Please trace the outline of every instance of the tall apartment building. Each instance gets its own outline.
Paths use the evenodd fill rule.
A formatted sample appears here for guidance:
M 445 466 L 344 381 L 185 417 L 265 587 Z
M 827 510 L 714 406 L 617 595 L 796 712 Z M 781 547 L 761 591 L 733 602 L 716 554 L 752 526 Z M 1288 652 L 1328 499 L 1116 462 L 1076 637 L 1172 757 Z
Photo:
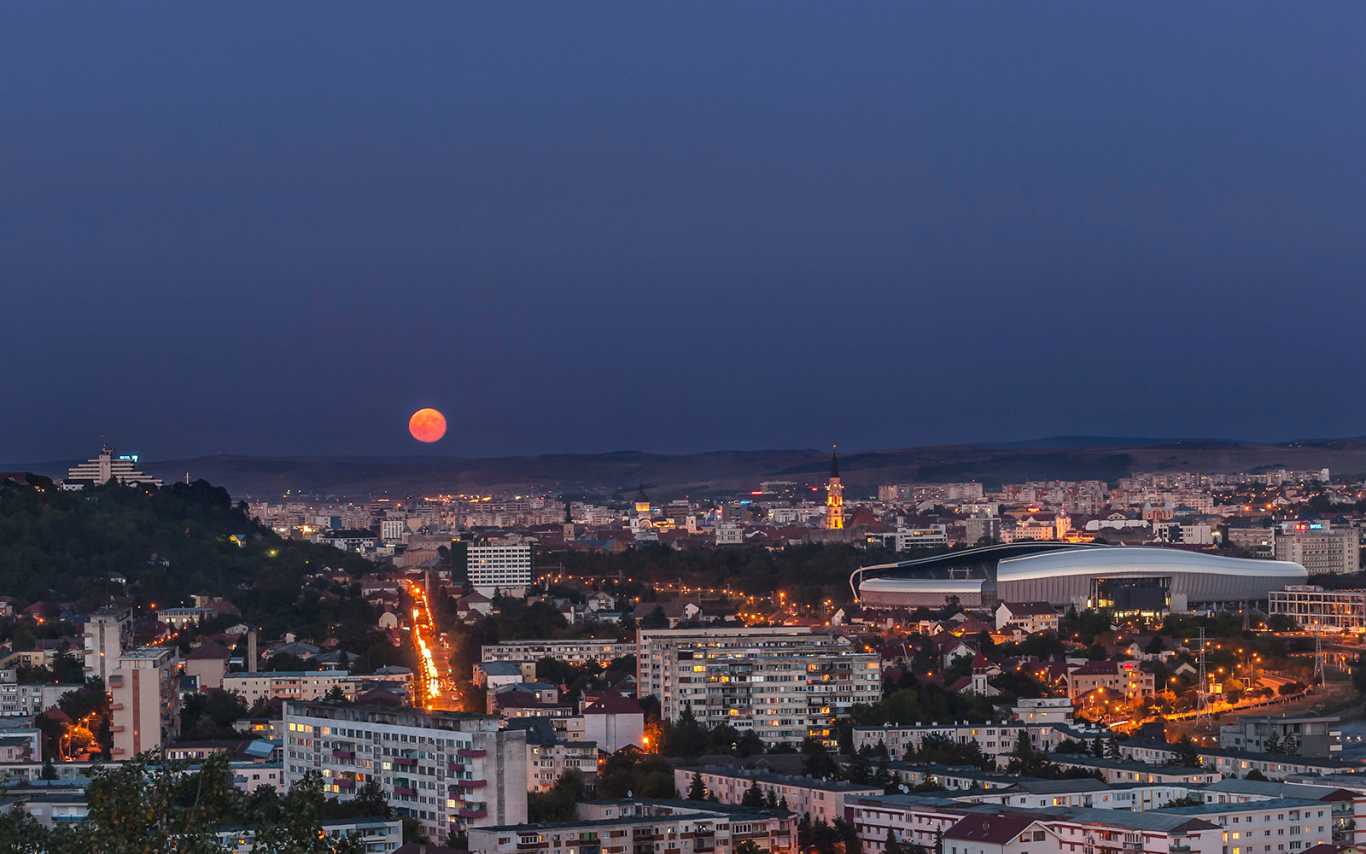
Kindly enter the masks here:
M 1310 575 L 1323 574 L 1341 574 L 1358 572 L 1360 565 L 1360 543 L 1357 531 L 1351 528 L 1332 529 L 1327 523 L 1309 522 L 1286 523 L 1275 539 L 1275 556 L 1277 560 L 1291 561 L 1303 565 Z
M 120 657 L 117 669 L 108 676 L 107 685 L 110 692 L 113 742 L 112 757 L 115 761 L 126 761 L 141 753 L 160 748 L 178 734 L 180 719 L 180 693 L 178 687 L 178 662 L 173 647 L 145 647 L 127 651 Z
M 638 631 L 638 694 L 658 696 L 663 718 L 676 721 L 685 708 L 708 727 L 725 723 L 743 731 L 752 731 L 765 742 L 797 744 L 809 737 L 828 742 L 833 739 L 836 720 L 857 704 L 875 703 L 881 695 L 881 672 L 878 654 L 856 651 L 845 637 L 783 627 L 770 629 L 643 629 Z
M 487 544 L 471 544 L 465 549 L 467 573 L 470 582 L 480 594 L 491 597 L 498 593 L 506 595 L 522 596 L 532 582 L 533 556 L 533 545 L 529 543 L 502 544 L 491 543 Z
M 1359 631 L 1366 630 L 1366 589 L 1327 590 L 1317 585 L 1291 585 L 1280 591 L 1271 591 L 1268 595 L 1268 614 L 1288 616 L 1301 627 Z
M 320 773 L 327 795 L 349 801 L 366 782 L 376 781 L 397 814 L 417 820 L 431 839 L 439 841 L 470 828 L 526 822 L 527 816 L 526 732 L 517 730 L 500 731 L 498 719 L 466 713 L 432 712 L 386 706 L 286 702 L 285 709 L 284 779 L 286 787 L 296 784 L 309 772 Z
M 115 608 L 102 608 L 91 614 L 84 625 L 84 673 L 87 678 L 95 677 L 107 682 L 110 674 L 117 668 L 123 652 L 131 646 L 133 633 L 131 610 Z

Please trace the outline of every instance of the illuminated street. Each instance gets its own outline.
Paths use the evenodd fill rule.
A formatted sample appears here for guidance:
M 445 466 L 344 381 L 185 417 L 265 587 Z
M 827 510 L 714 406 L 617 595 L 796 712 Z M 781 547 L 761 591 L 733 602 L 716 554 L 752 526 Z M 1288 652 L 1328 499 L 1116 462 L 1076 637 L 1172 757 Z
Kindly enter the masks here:
M 416 654 L 415 704 L 424 709 L 443 710 L 459 710 L 459 703 L 452 689 L 452 678 L 449 667 L 448 654 L 438 640 L 438 634 L 434 618 L 425 592 L 421 585 L 410 582 L 406 587 L 413 604 L 410 612 L 411 620 L 411 632 Z

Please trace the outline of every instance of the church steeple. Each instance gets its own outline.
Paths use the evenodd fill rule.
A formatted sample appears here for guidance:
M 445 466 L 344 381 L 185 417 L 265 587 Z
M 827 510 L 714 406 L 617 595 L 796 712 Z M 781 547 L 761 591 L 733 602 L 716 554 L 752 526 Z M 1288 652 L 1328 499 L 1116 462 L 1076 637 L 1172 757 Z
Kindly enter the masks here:
M 825 528 L 829 530 L 840 530 L 844 529 L 843 487 L 838 465 L 837 444 L 832 446 L 831 473 L 826 485 L 826 505 Z

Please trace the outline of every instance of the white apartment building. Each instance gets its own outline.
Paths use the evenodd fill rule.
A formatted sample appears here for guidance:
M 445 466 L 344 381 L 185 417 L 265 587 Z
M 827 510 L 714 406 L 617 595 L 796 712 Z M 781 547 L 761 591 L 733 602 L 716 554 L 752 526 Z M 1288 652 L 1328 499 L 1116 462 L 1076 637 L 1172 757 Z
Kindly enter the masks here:
M 900 552 L 918 549 L 947 548 L 949 542 L 946 526 L 941 524 L 922 528 L 910 528 L 898 527 L 894 532 L 880 533 L 872 533 L 868 535 L 868 542 L 876 542 L 884 548 L 890 548 Z
M 798 815 L 806 815 L 810 821 L 829 824 L 844 817 L 846 798 L 883 795 L 882 786 L 860 785 L 846 782 L 817 780 L 809 777 L 777 774 L 733 768 L 708 766 L 675 768 L 675 789 L 681 793 L 687 793 L 695 775 L 705 787 L 709 797 L 713 795 L 722 804 L 740 805 L 751 787 L 757 786 L 767 799 L 771 792 L 775 802 L 783 803 Z
M 141 753 L 159 748 L 178 734 L 180 721 L 180 693 L 177 685 L 179 670 L 174 648 L 160 647 L 145 647 L 125 652 L 120 658 L 117 670 L 110 674 L 107 683 L 111 696 L 111 726 L 113 738 L 112 759 L 126 762 Z
M 412 673 L 359 676 L 345 671 L 267 671 L 262 672 L 233 672 L 224 675 L 222 689 L 239 695 L 249 707 L 262 700 L 277 698 L 299 701 L 321 700 L 334 688 L 340 689 L 348 700 L 354 700 L 364 682 L 402 682 L 410 695 L 412 688 Z
M 95 677 L 107 682 L 108 676 L 117 668 L 121 655 L 132 643 L 133 627 L 131 611 L 127 609 L 105 608 L 93 612 L 86 621 L 83 632 L 84 672 L 87 678 Z
M 79 684 L 58 685 L 46 684 L 20 684 L 17 680 L 17 672 L 15 668 L 2 668 L 0 672 L 0 717 L 18 717 L 31 718 L 56 705 L 64 694 L 82 688 Z
M 578 803 L 576 820 L 546 824 L 526 824 L 472 829 L 467 840 L 470 854 L 632 854 L 645 851 L 657 851 L 672 854 L 731 854 L 746 840 L 766 854 L 797 854 L 797 821 L 794 815 L 781 816 L 769 813 L 714 805 L 703 806 L 669 801 L 630 800 Z
M 293 786 L 312 770 L 321 774 L 327 795 L 349 801 L 366 782 L 376 781 L 397 814 L 417 820 L 430 838 L 437 842 L 470 828 L 526 822 L 527 814 L 526 732 L 516 730 L 499 731 L 499 719 L 466 713 L 430 712 L 407 708 L 290 702 L 285 705 L 285 786 Z
M 639 629 L 638 693 L 658 696 L 663 718 L 676 721 L 686 707 L 705 726 L 728 724 L 742 731 L 753 731 L 763 742 L 798 744 L 809 737 L 828 742 L 834 739 L 834 725 L 839 717 L 848 713 L 854 704 L 873 704 L 881 697 L 881 667 L 878 654 L 855 651 L 847 639 L 836 635 L 793 632 L 786 629 Z
M 636 643 L 605 640 L 578 639 L 574 640 L 524 640 L 485 645 L 481 646 L 481 662 L 506 661 L 513 662 L 536 661 L 546 657 L 579 666 L 592 662 L 605 666 L 615 659 L 630 655 L 636 655 L 638 647 Z
M 1331 804 L 1320 801 L 1298 798 L 1280 798 L 1269 800 L 1241 803 L 1215 803 L 1166 809 L 1164 813 L 1194 817 L 1213 823 L 1220 828 L 1223 847 L 1229 854 L 1292 854 L 1319 844 L 1331 844 L 1333 840 L 1333 818 Z
M 504 595 L 523 596 L 532 582 L 533 556 L 533 545 L 529 543 L 510 544 L 469 544 L 466 550 L 467 570 L 469 581 L 480 594 L 491 597 L 500 592 Z
M 1270 591 L 1268 598 L 1268 615 L 1282 615 L 1290 617 L 1301 627 L 1311 629 L 1317 627 L 1331 630 L 1366 631 L 1366 589 L 1347 589 L 1330 591 L 1316 585 L 1291 585 L 1280 591 Z
M 876 750 L 880 744 L 886 748 L 889 757 L 895 761 L 904 757 L 908 748 L 914 747 L 918 751 L 926 738 L 942 738 L 958 744 L 976 743 L 985 755 L 993 758 L 998 766 L 1005 767 L 1022 731 L 1028 735 L 1032 745 L 1037 751 L 1050 752 L 1069 737 L 1053 723 L 1028 723 L 1017 721 L 988 722 L 981 723 L 957 722 L 907 725 L 891 724 L 876 726 L 855 726 L 852 730 L 852 746 L 856 752 L 865 747 Z
M 1274 544 L 1276 559 L 1295 562 L 1303 565 L 1310 575 L 1355 573 L 1360 569 L 1360 542 L 1358 532 L 1351 528 L 1334 529 L 1326 522 L 1294 522 L 1283 525 L 1282 530 L 1277 532 Z
M 1012 718 L 1027 724 L 1055 724 L 1072 725 L 1074 708 L 1071 700 L 1065 697 L 1053 698 L 1020 698 L 1012 709 Z

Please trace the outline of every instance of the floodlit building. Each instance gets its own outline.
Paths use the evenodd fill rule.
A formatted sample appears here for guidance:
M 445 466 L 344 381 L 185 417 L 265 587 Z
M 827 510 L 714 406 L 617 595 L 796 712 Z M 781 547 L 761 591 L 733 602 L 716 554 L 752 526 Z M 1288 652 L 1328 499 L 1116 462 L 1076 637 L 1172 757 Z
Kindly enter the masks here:
M 1271 591 L 1306 581 L 1306 567 L 1294 562 L 1234 558 L 1172 548 L 1115 546 L 1049 542 L 1026 542 L 971 548 L 953 553 L 859 568 L 850 577 L 850 586 L 866 610 L 906 610 L 921 607 L 942 607 L 952 599 L 964 607 L 994 607 L 1001 602 L 1043 602 L 1058 607 L 1106 607 L 1121 613 L 1185 612 L 1199 606 L 1265 600 Z
M 60 488 L 68 490 L 78 490 L 90 485 L 102 485 L 108 483 L 111 479 L 124 486 L 137 485 L 162 486 L 161 480 L 138 470 L 139 456 L 135 454 L 126 454 L 116 455 L 112 449 L 105 445 L 97 456 L 70 468 Z

